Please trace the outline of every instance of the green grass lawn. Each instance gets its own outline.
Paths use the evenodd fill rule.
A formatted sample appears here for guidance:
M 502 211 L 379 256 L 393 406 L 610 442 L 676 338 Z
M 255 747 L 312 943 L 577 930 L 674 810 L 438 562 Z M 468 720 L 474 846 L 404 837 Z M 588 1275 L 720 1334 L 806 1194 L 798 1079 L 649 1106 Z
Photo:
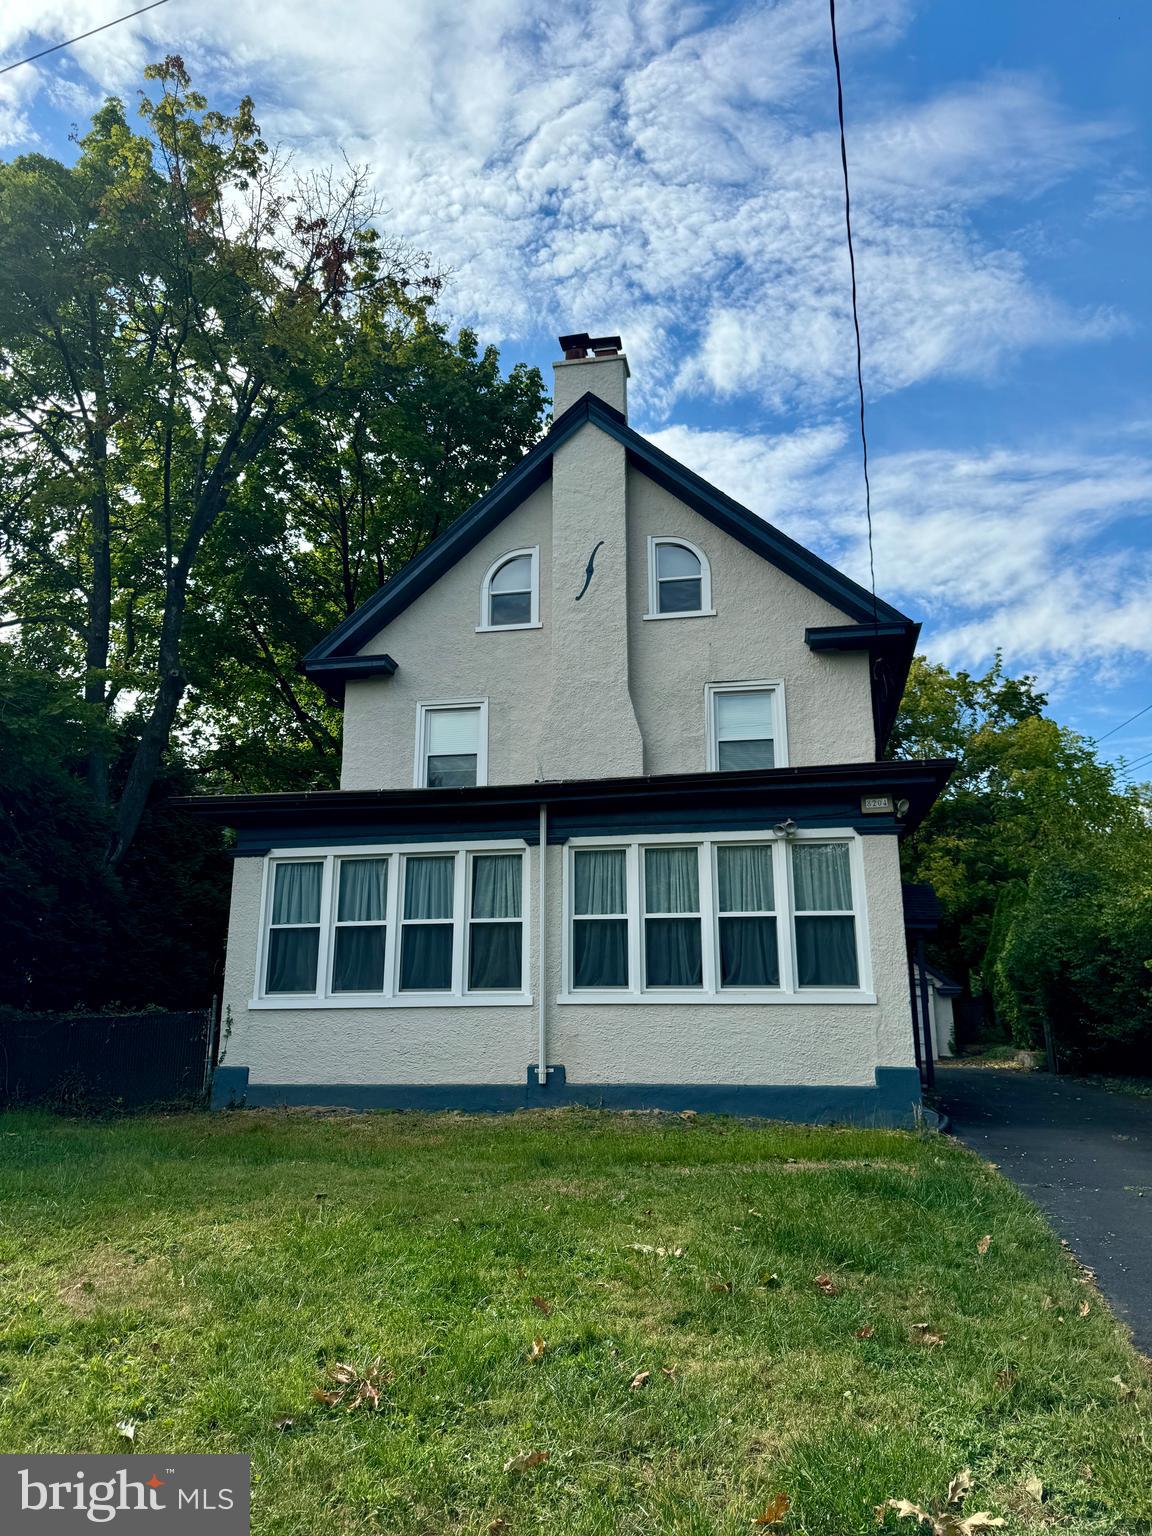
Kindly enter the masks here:
M 975 1486 L 964 1508 L 1004 1516 L 1006 1531 L 1055 1530 L 1116 1536 L 1152 1531 L 1149 1375 L 1116 1323 L 1036 1212 L 992 1170 L 947 1140 L 905 1134 L 561 1110 L 499 1118 L 402 1115 L 316 1117 L 258 1112 L 97 1122 L 0 1116 L 0 1450 L 81 1452 L 124 1449 L 117 1423 L 133 1421 L 138 1451 L 242 1451 L 252 1456 L 256 1532 L 444 1536 L 448 1533 L 748 1533 L 781 1495 L 791 1504 L 774 1531 L 847 1536 L 877 1531 L 875 1507 L 890 1497 L 938 1504 L 954 1474 L 970 1466 Z M 362 1374 L 379 1358 L 384 1389 L 377 1409 L 324 1402 L 345 1362 Z M 520 1472 L 506 1463 L 537 1450 L 548 1459 Z M 916 1530 L 890 1510 L 884 1530 Z

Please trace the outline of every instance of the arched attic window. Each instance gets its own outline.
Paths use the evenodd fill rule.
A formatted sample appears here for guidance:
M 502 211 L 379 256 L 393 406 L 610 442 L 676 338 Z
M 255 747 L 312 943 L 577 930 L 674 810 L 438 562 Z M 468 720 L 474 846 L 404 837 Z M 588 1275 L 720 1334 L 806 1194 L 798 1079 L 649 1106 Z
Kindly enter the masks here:
M 698 547 L 686 540 L 669 537 L 658 537 L 649 539 L 649 618 L 665 618 L 707 615 L 713 614 L 710 568 L 707 557 Z
M 539 605 L 538 548 L 513 551 L 501 556 L 489 569 L 482 583 L 480 631 L 539 627 Z

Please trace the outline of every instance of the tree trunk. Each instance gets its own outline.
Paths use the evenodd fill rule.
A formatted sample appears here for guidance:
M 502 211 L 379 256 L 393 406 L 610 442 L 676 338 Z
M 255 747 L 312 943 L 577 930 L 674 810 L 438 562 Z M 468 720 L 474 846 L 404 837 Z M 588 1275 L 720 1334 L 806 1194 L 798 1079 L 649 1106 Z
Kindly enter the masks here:
M 107 700 L 107 673 L 110 644 L 112 585 L 110 534 L 110 512 L 105 471 L 107 443 L 103 430 L 92 433 L 91 448 L 97 482 L 91 501 L 91 534 L 90 545 L 91 575 L 87 607 L 84 696 L 87 703 L 105 711 Z M 99 806 L 106 807 L 108 799 L 108 762 L 105 747 L 93 743 L 85 763 L 88 788 Z

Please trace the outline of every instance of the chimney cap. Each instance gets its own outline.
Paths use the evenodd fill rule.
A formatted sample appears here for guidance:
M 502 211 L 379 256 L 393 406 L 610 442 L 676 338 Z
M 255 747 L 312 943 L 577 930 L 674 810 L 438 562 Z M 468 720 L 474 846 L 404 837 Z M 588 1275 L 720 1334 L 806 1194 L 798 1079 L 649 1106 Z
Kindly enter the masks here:
M 586 360 L 589 350 L 596 357 L 611 357 L 619 354 L 622 349 L 622 342 L 620 336 L 591 337 L 588 332 L 558 337 L 558 341 L 566 361 Z

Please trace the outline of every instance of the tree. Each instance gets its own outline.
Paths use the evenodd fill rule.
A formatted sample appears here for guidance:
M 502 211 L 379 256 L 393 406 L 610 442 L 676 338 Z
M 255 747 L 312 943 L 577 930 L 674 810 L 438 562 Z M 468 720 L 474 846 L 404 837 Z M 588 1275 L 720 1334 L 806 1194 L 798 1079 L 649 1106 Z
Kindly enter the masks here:
M 543 398 L 539 377 L 526 369 L 501 382 L 493 353 L 478 356 L 466 335 L 455 348 L 429 314 L 441 281 L 424 260 L 374 232 L 365 171 L 294 179 L 261 137 L 250 99 L 224 115 L 193 90 L 182 61 L 174 56 L 145 72 L 161 91 L 141 102 L 144 132 L 130 129 L 122 102 L 110 99 L 96 114 L 73 166 L 34 154 L 0 167 L 0 556 L 4 597 L 21 662 L 77 681 L 85 703 L 102 721 L 120 724 L 115 761 L 106 734 L 91 735 L 84 774 L 96 809 L 107 812 L 109 866 L 125 860 L 174 734 L 188 750 L 240 760 L 284 718 L 303 773 L 334 759 L 338 722 L 294 672 L 299 649 L 328 625 L 332 607 L 323 585 L 339 569 L 341 605 L 369 589 L 439 517 L 450 517 L 471 470 L 462 460 L 475 445 L 465 431 L 440 443 L 440 459 L 404 438 L 432 435 L 482 401 L 503 429 L 475 476 L 506 467 L 538 430 Z M 319 515 L 334 487 L 346 493 L 334 530 Z M 446 407 L 423 422 L 414 408 L 422 390 Z
M 954 756 L 957 767 L 939 802 L 902 850 L 906 877 L 931 882 L 942 900 L 946 920 L 933 946 L 941 965 L 994 999 L 997 1016 L 1022 1046 L 1040 1044 L 1046 1019 L 1069 1051 L 1100 1059 L 1137 1040 L 1152 1048 L 1152 826 L 1140 792 L 1119 790 L 1113 769 L 1096 757 L 1092 744 L 1048 717 L 1033 678 L 1008 678 L 999 659 L 983 676 L 951 672 L 918 656 L 914 663 L 891 745 L 895 756 Z

